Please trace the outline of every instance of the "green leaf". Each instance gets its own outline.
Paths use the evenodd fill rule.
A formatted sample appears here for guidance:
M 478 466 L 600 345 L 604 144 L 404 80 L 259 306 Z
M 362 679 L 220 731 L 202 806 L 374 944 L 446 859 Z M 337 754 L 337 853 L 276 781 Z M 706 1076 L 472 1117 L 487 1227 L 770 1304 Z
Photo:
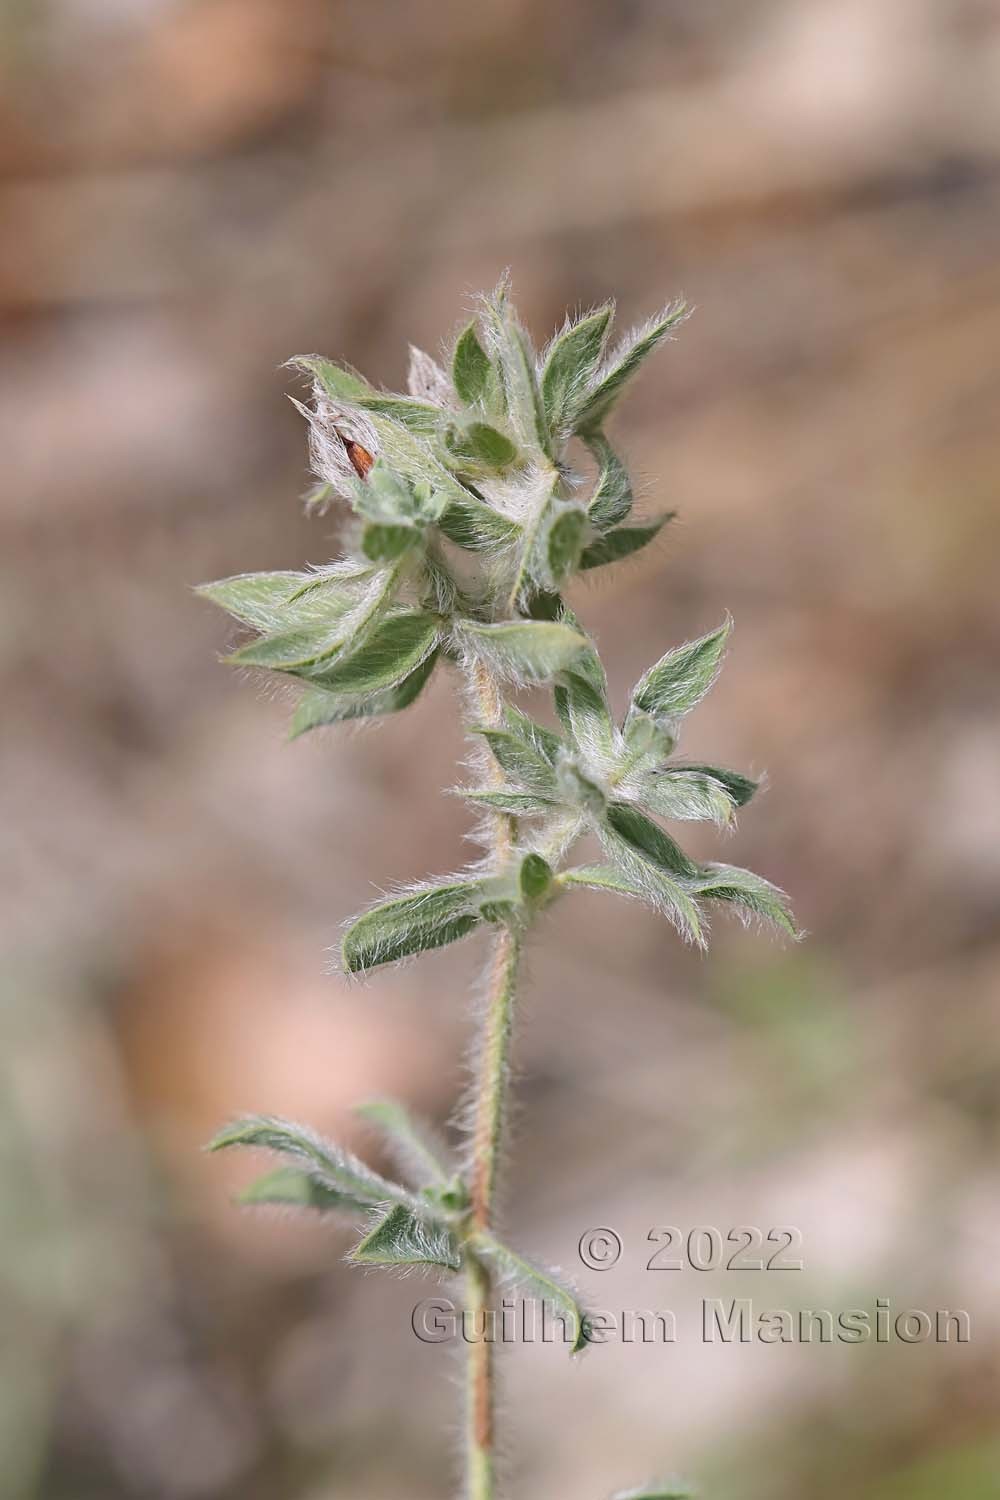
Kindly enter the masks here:
M 633 493 L 631 483 L 626 469 L 602 433 L 596 432 L 587 437 L 587 446 L 601 467 L 588 508 L 588 517 L 597 530 L 604 532 L 616 526 L 629 515 L 633 502 Z
M 673 922 L 683 936 L 701 946 L 705 944 L 700 912 L 692 890 L 692 883 L 697 877 L 697 868 L 672 839 L 635 809 L 619 803 L 610 805 L 605 820 L 598 825 L 597 832 L 603 848 L 638 895 Z
M 368 413 L 388 417 L 415 434 L 433 436 L 443 428 L 444 416 L 441 409 L 429 403 L 393 395 L 376 394 L 357 398 L 357 405 Z
M 390 567 L 371 571 L 359 586 L 349 581 L 339 586 L 321 586 L 309 578 L 287 606 L 285 627 L 270 635 L 263 635 L 243 646 L 228 658 L 230 663 L 298 674 L 337 654 L 348 639 L 359 643 L 367 628 L 382 608 L 394 582 L 394 572 Z
M 288 362 L 291 367 L 299 369 L 311 375 L 330 398 L 337 402 L 355 403 L 359 398 L 377 395 L 370 383 L 356 372 L 345 369 L 318 355 L 296 357 Z
M 361 698 L 329 691 L 323 688 L 310 688 L 300 699 L 292 720 L 289 737 L 293 739 L 309 730 L 338 722 L 367 718 L 399 711 L 411 705 L 419 695 L 432 673 L 439 654 L 436 648 L 414 671 L 395 687 Z
M 362 550 L 366 556 L 377 562 L 393 562 L 421 540 L 421 533 L 417 528 L 403 524 L 389 524 L 370 521 L 363 529 L 361 544 Z
M 471 406 L 482 400 L 486 394 L 495 375 L 489 358 L 479 341 L 475 322 L 471 322 L 461 333 L 455 345 L 452 364 L 452 381 L 458 395 L 465 404 Z
M 419 1186 L 434 1184 L 445 1186 L 451 1183 L 454 1169 L 444 1161 L 442 1149 L 423 1125 L 414 1119 L 404 1105 L 393 1099 L 372 1099 L 357 1107 L 355 1113 L 378 1129 L 388 1143 L 399 1166 Z
M 434 649 L 438 641 L 439 621 L 435 616 L 423 611 L 405 611 L 388 617 L 375 626 L 357 649 L 340 656 L 327 667 L 309 672 L 309 682 L 346 696 L 367 697 L 400 684 L 414 672 Z
M 607 821 L 611 831 L 643 858 L 672 874 L 686 878 L 695 878 L 698 873 L 698 867 L 669 836 L 654 822 L 636 809 L 620 802 L 611 802 L 607 810 Z
M 477 907 L 479 888 L 476 882 L 461 881 L 438 886 L 422 887 L 370 909 L 352 922 L 342 940 L 343 965 L 347 972 L 354 973 L 450 944 L 471 932 L 480 919 Z
M 456 429 L 448 438 L 448 447 L 458 458 L 491 471 L 507 469 L 517 461 L 519 455 L 516 445 L 508 436 L 489 424 L 475 421 L 460 429 Z
M 508 704 L 504 708 L 504 721 L 508 729 L 533 748 L 537 755 L 554 767 L 562 748 L 562 742 L 557 734 L 538 723 L 514 705 Z
M 529 793 L 502 791 L 484 791 L 477 788 L 458 788 L 464 799 L 491 811 L 507 813 L 513 816 L 526 816 L 549 813 L 560 804 L 553 799 Z
M 375 1226 L 349 1254 L 348 1259 L 354 1264 L 404 1267 L 422 1264 L 436 1265 L 448 1270 L 460 1270 L 462 1263 L 461 1252 L 454 1236 L 446 1224 L 397 1204 Z
M 553 1313 L 565 1319 L 572 1355 L 584 1348 L 589 1339 L 589 1328 L 586 1315 L 575 1293 L 554 1274 L 535 1265 L 485 1231 L 480 1231 L 472 1237 L 471 1243 L 475 1253 L 493 1267 L 503 1280 L 520 1287 L 528 1294 L 547 1304 Z
M 318 1180 L 307 1171 L 294 1167 L 280 1166 L 262 1176 L 237 1195 L 237 1202 L 245 1206 L 262 1206 L 267 1205 L 309 1208 L 321 1213 L 341 1211 L 351 1212 L 368 1211 L 370 1206 Z
M 475 551 L 492 551 L 516 542 L 521 533 L 521 528 L 516 522 L 494 510 L 489 505 L 469 494 L 464 500 L 451 502 L 436 524 L 449 540 L 465 549 Z
M 546 860 L 536 853 L 530 852 L 522 858 L 519 873 L 519 886 L 522 899 L 530 905 L 537 903 L 550 889 L 553 878 L 553 872 Z
M 722 771 L 710 767 L 676 766 L 630 778 L 622 784 L 622 790 L 634 791 L 635 797 L 660 816 L 678 820 L 706 820 L 724 826 L 730 822 L 735 808 L 744 805 L 753 794 L 757 784 L 735 773 Z
M 424 485 L 439 497 L 438 513 L 443 513 L 447 505 L 467 503 L 473 497 L 437 456 L 434 443 L 427 437 L 416 434 L 384 412 L 370 410 L 365 414 L 375 429 L 379 443 L 379 454 L 387 466 L 416 485 Z
M 520 621 L 485 624 L 463 620 L 456 626 L 455 635 L 459 646 L 507 679 L 521 682 L 544 681 L 568 667 L 586 643 L 585 637 L 566 624 L 542 621 Z
M 723 625 L 715 631 L 666 653 L 638 682 L 632 694 L 633 706 L 657 719 L 673 719 L 689 712 L 709 691 L 718 673 L 732 622 L 728 616 Z
M 698 764 L 686 764 L 671 768 L 671 774 L 700 774 L 713 779 L 721 784 L 736 807 L 743 808 L 751 799 L 759 788 L 760 782 L 734 771 L 710 765 Z
M 557 780 L 562 801 L 595 817 L 604 816 L 607 800 L 602 785 L 572 758 L 562 759 L 557 768 Z
M 547 350 L 542 376 L 542 395 L 550 431 L 561 434 L 572 431 L 578 414 L 587 401 L 589 388 L 601 360 L 613 310 L 609 304 L 564 329 L 552 342 Z
M 699 898 L 724 902 L 736 906 L 741 915 L 758 917 L 771 922 L 796 940 L 802 937 L 792 918 L 785 893 L 761 877 L 748 870 L 723 864 L 710 863 L 702 867 L 695 889 Z
M 547 457 L 552 458 L 551 439 L 535 367 L 535 362 L 527 337 L 510 310 L 504 294 L 484 303 L 489 334 L 500 370 L 507 410 L 514 430 L 522 445 Z
M 489 747 L 494 757 L 515 786 L 542 797 L 555 798 L 557 787 L 555 773 L 551 763 L 536 749 L 535 745 L 509 730 L 482 728 L 473 730 Z
M 556 711 L 567 732 L 585 755 L 601 763 L 610 757 L 614 750 L 614 724 L 603 692 L 588 678 L 574 671 L 564 673 L 554 692 Z
M 602 425 L 611 409 L 620 396 L 625 385 L 652 351 L 685 317 L 687 310 L 685 302 L 676 302 L 645 324 L 631 332 L 612 354 L 594 381 L 589 396 L 577 412 L 574 430 L 581 435 L 590 433 Z
M 545 589 L 557 590 L 578 567 L 583 550 L 587 521 L 586 511 L 574 502 L 553 500 L 548 507 L 548 515 L 539 536 L 539 544 L 543 550 L 544 568 L 536 574 L 534 581 Z
M 621 527 L 608 531 L 584 549 L 580 559 L 579 570 L 584 571 L 618 562 L 642 549 L 655 539 L 665 523 L 674 518 L 675 512 L 670 512 L 659 517 L 647 525 L 628 527 Z
M 263 631 L 269 631 L 278 627 L 284 618 L 289 598 L 302 583 L 305 575 L 296 571 L 249 573 L 199 585 L 194 592 L 220 606 L 239 621 Z
M 209 1143 L 208 1150 L 212 1152 L 237 1146 L 269 1150 L 293 1163 L 321 1187 L 332 1191 L 348 1200 L 350 1206 L 369 1208 L 395 1200 L 410 1203 L 410 1195 L 403 1189 L 374 1172 L 356 1157 L 303 1126 L 272 1116 L 247 1116 L 231 1122 Z

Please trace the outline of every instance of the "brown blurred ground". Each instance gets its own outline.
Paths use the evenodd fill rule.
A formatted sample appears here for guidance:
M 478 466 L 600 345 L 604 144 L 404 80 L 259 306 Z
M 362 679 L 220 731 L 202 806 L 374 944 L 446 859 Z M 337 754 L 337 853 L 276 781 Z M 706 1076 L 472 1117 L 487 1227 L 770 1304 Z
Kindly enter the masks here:
M 0 279 L 2 422 L 3 911 L 0 1493 L 65 1500 L 443 1495 L 449 1489 L 450 1361 L 408 1331 L 415 1287 L 350 1276 L 340 1233 L 236 1216 L 225 1196 L 240 1172 L 196 1154 L 214 1124 L 239 1108 L 285 1111 L 349 1134 L 352 1102 L 387 1089 L 444 1121 L 460 1084 L 477 950 L 462 947 L 355 990 L 324 974 L 324 947 L 375 888 L 463 860 L 464 812 L 440 796 L 463 749 L 443 682 L 404 724 L 285 746 L 284 711 L 218 665 L 227 630 L 188 586 L 223 573 L 324 561 L 336 523 L 303 520 L 304 441 L 280 361 L 317 348 L 398 386 L 408 339 L 434 348 L 476 291 L 510 264 L 523 312 L 541 337 L 573 306 L 615 294 L 627 320 L 683 291 L 699 313 L 645 376 L 618 429 L 650 491 L 684 517 L 663 553 L 578 596 L 621 692 L 660 650 L 733 612 L 738 627 L 727 673 L 692 725 L 689 751 L 770 774 L 726 854 L 790 888 L 810 941 L 795 953 L 722 924 L 709 959 L 687 955 L 653 916 L 583 895 L 557 912 L 535 957 L 522 1048 L 521 1149 L 510 1179 L 510 1234 L 569 1270 L 589 1224 L 616 1225 L 628 1251 L 615 1273 L 579 1276 L 599 1305 L 691 1307 L 702 1296 L 736 1295 L 731 1277 L 643 1274 L 652 1224 L 794 1223 L 804 1230 L 806 1270 L 797 1282 L 740 1281 L 763 1304 L 967 1306 L 975 1333 L 967 1348 L 603 1349 L 570 1370 L 555 1350 L 507 1350 L 517 1494 L 592 1496 L 665 1467 L 691 1474 L 709 1496 L 983 1500 L 1000 1492 L 997 1150 L 1000 1113 L 1000 708 L 996 695 L 1000 292 L 1000 8 L 986 0 L 757 0 L 751 4 L 331 4 L 324 0 L 9 0 L 1 14 Z

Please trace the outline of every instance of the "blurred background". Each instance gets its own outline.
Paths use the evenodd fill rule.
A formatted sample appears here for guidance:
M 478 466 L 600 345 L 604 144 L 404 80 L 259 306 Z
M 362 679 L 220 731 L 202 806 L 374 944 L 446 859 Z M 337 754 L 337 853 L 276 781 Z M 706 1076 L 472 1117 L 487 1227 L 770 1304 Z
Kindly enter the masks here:
M 484 958 L 474 941 L 353 988 L 325 972 L 339 925 L 381 887 L 465 860 L 466 811 L 440 794 L 464 751 L 443 677 L 402 722 L 284 743 L 287 709 L 219 664 L 229 627 L 189 586 L 237 571 L 324 562 L 336 548 L 337 518 L 304 519 L 305 441 L 282 360 L 319 350 L 398 388 L 409 339 L 433 351 L 507 264 L 526 320 L 541 339 L 574 307 L 614 295 L 627 322 L 683 292 L 698 314 L 645 372 L 615 428 L 653 503 L 681 509 L 665 545 L 572 599 L 598 637 L 619 695 L 665 647 L 736 616 L 728 671 L 690 726 L 688 753 L 770 776 L 721 854 L 789 888 L 810 939 L 795 950 L 722 921 L 704 959 L 638 906 L 582 893 L 554 913 L 534 953 L 520 1039 L 519 1146 L 508 1184 L 510 1238 L 577 1277 L 600 1308 L 673 1308 L 677 1344 L 594 1350 L 573 1366 L 558 1348 L 504 1350 L 512 1494 L 592 1496 L 666 1470 L 730 1500 L 984 1500 L 1000 1493 L 997 1143 L 1000 1132 L 1000 704 L 995 693 L 1000 450 L 1000 7 L 988 0 L 575 0 L 436 0 L 6 0 L 0 12 L 0 378 L 3 432 L 0 1073 L 0 1491 L 6 1500 L 382 1500 L 450 1494 L 458 1361 L 412 1336 L 409 1309 L 434 1287 L 348 1272 L 344 1230 L 238 1213 L 229 1200 L 252 1164 L 202 1157 L 198 1146 L 233 1111 L 288 1112 L 370 1151 L 350 1106 L 387 1090 L 445 1125 L 465 1076 L 469 992 Z M 699 1340 L 700 1299 L 740 1295 L 766 1306 L 966 1308 L 970 1344 L 713 1347 Z M 802 1272 L 646 1272 L 650 1228 L 749 1224 L 800 1228 Z M 576 1242 L 594 1224 L 615 1227 L 625 1250 L 613 1272 L 586 1272 Z

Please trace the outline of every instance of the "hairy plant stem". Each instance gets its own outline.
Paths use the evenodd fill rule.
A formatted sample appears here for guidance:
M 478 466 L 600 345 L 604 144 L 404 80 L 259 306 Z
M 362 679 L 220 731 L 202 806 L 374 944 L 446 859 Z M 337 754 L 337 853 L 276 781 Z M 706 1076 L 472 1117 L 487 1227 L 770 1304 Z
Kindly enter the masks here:
M 471 1219 L 476 1230 L 489 1232 L 493 1226 L 497 1179 L 502 1153 L 511 1042 L 521 942 L 520 934 L 511 926 L 498 928 L 490 969 L 485 1020 L 475 1090 L 471 1172 Z M 486 1338 L 493 1301 L 493 1280 L 487 1265 L 471 1255 L 467 1275 L 467 1309 L 470 1321 L 468 1352 L 468 1415 L 466 1435 L 467 1494 L 470 1500 L 493 1500 L 495 1475 L 494 1444 L 495 1381 L 493 1343 Z M 493 726 L 502 720 L 502 699 L 494 678 L 479 662 L 471 668 L 470 679 L 481 722 Z M 498 870 L 502 868 L 516 838 L 516 820 L 505 814 L 496 814 L 492 820 L 491 864 Z

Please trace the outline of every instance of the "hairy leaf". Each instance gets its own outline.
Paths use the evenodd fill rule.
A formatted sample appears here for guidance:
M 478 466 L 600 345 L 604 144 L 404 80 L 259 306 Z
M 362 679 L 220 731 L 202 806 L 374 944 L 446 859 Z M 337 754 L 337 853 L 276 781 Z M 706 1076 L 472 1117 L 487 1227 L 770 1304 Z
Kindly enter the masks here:
M 410 1194 L 373 1171 L 356 1157 L 306 1127 L 272 1116 L 247 1116 L 231 1122 L 209 1143 L 208 1150 L 216 1151 L 237 1146 L 269 1150 L 295 1164 L 321 1186 L 345 1197 L 355 1206 L 366 1208 L 393 1201 L 410 1202 Z
M 373 1099 L 357 1107 L 356 1114 L 376 1127 L 386 1140 L 399 1167 L 412 1178 L 418 1186 L 433 1184 L 444 1186 L 450 1182 L 454 1170 L 445 1162 L 443 1150 L 426 1127 L 414 1119 L 404 1105 L 393 1099 Z
M 379 623 L 356 650 L 345 652 L 329 665 L 309 672 L 309 681 L 334 693 L 358 697 L 367 697 L 398 685 L 415 672 L 434 649 L 438 640 L 439 620 L 425 611 L 406 611 L 390 616 Z
M 392 562 L 420 541 L 421 532 L 411 525 L 370 522 L 363 528 L 362 539 L 362 550 L 366 556 L 377 562 Z
M 414 702 L 431 676 L 439 654 L 435 648 L 419 666 L 396 686 L 364 697 L 330 691 L 324 688 L 310 688 L 301 697 L 294 713 L 290 730 L 290 738 L 295 738 L 312 729 L 338 722 L 373 717 L 403 710 Z
M 728 903 L 738 908 L 740 914 L 746 917 L 755 916 L 771 922 L 797 940 L 800 934 L 792 918 L 785 893 L 761 877 L 748 870 L 723 864 L 711 863 L 702 867 L 695 888 L 698 898 Z
M 452 380 L 457 394 L 465 404 L 471 406 L 482 400 L 488 390 L 493 374 L 491 363 L 477 336 L 476 323 L 472 322 L 461 333 L 455 345 L 452 367 Z
M 338 1211 L 356 1213 L 370 1210 L 370 1204 L 365 1203 L 330 1186 L 305 1170 L 295 1167 L 279 1166 L 259 1178 L 237 1195 L 237 1201 L 244 1206 L 262 1206 L 266 1205 L 308 1208 L 323 1213 Z
M 645 547 L 656 538 L 665 523 L 674 517 L 675 512 L 669 512 L 657 518 L 649 524 L 629 527 L 619 527 L 608 531 L 584 549 L 579 564 L 581 572 L 620 561 Z
M 552 883 L 553 872 L 546 860 L 536 853 L 528 853 L 522 859 L 519 872 L 519 886 L 522 899 L 530 905 L 539 901 L 548 891 Z
M 543 797 L 555 797 L 557 786 L 554 769 L 548 759 L 539 752 L 534 744 L 509 730 L 484 728 L 473 731 L 482 738 L 505 773 L 516 786 Z
M 455 432 L 448 438 L 448 446 L 458 459 L 468 461 L 487 470 L 503 470 L 513 465 L 518 459 L 518 448 L 507 435 L 491 425 L 476 420 Z
M 509 546 L 517 540 L 522 531 L 518 523 L 503 515 L 472 495 L 468 494 L 463 500 L 450 503 L 436 524 L 449 540 L 467 550 L 492 552 L 501 547 Z
M 559 804 L 555 799 L 529 793 L 494 790 L 485 791 L 477 788 L 459 788 L 459 792 L 467 800 L 490 811 L 506 813 L 516 817 L 550 813 Z
M 562 434 L 572 431 L 578 414 L 587 402 L 590 385 L 601 360 L 613 310 L 609 304 L 564 329 L 552 342 L 547 350 L 541 380 L 543 401 L 549 426 L 552 432 Z
M 518 621 L 487 624 L 462 620 L 455 632 L 458 643 L 474 657 L 483 661 L 500 675 L 511 680 L 525 682 L 546 680 L 568 667 L 586 643 L 585 637 L 568 625 L 543 621 Z
M 514 431 L 526 449 L 537 451 L 551 459 L 551 439 L 534 360 L 527 337 L 517 322 L 507 303 L 503 290 L 485 303 L 488 332 L 501 377 L 506 405 Z
M 657 719 L 672 719 L 687 713 L 705 696 L 717 676 L 732 622 L 728 617 L 720 628 L 696 640 L 668 652 L 644 674 L 633 691 L 632 700 L 635 707 Z
M 200 585 L 194 590 L 201 596 L 220 606 L 239 621 L 263 631 L 277 629 L 286 617 L 285 611 L 290 598 L 306 578 L 302 573 L 287 571 L 248 573 Z
M 588 434 L 602 425 L 626 384 L 647 357 L 684 317 L 688 308 L 682 301 L 670 305 L 644 325 L 632 331 L 611 355 L 597 375 L 587 400 L 577 412 L 574 431 L 581 434 Z
M 461 1252 L 454 1236 L 447 1225 L 397 1203 L 375 1226 L 349 1254 L 348 1259 L 355 1264 L 404 1267 L 425 1264 L 435 1265 L 448 1270 L 460 1270 L 462 1263 Z
M 413 433 L 421 435 L 434 435 L 443 428 L 444 416 L 439 407 L 423 401 L 379 393 L 371 396 L 363 396 L 357 400 L 357 405 L 368 413 L 389 417 Z
M 354 371 L 342 368 L 326 358 L 316 355 L 296 357 L 288 362 L 291 367 L 299 369 L 311 375 L 330 398 L 336 402 L 354 402 L 361 398 L 377 394 L 367 380 Z
M 596 431 L 587 438 L 587 446 L 601 466 L 588 508 L 588 515 L 591 522 L 599 531 L 605 532 L 618 525 L 629 515 L 633 502 L 633 493 L 628 474 L 624 466 L 602 433 Z
M 364 639 L 365 632 L 385 605 L 394 583 L 395 574 L 393 568 L 380 568 L 369 573 L 358 586 L 349 583 L 339 586 L 303 585 L 287 612 L 287 626 L 272 634 L 261 636 L 237 650 L 228 660 L 234 664 L 299 674 L 336 655 L 348 640 L 357 643 Z
M 499 1241 L 492 1234 L 482 1231 L 473 1236 L 471 1243 L 475 1253 L 493 1267 L 504 1281 L 520 1287 L 528 1294 L 547 1304 L 551 1311 L 565 1321 L 571 1353 L 576 1353 L 585 1347 L 589 1338 L 589 1328 L 586 1314 L 573 1290 L 554 1274 L 535 1265 Z
M 605 820 L 598 825 L 598 836 L 606 853 L 634 888 L 634 892 L 670 919 L 685 937 L 701 946 L 705 943 L 699 908 L 691 887 L 697 876 L 697 868 L 672 839 L 635 809 L 619 803 L 609 806 Z
M 554 766 L 563 744 L 558 735 L 551 730 L 539 724 L 529 716 L 512 704 L 506 704 L 504 710 L 504 722 L 509 730 L 531 746 L 540 757 Z
M 449 944 L 467 935 L 480 920 L 477 904 L 479 889 L 477 882 L 462 881 L 436 886 L 422 887 L 366 911 L 349 926 L 342 940 L 343 965 L 347 972 L 354 973 Z
M 604 694 L 591 679 L 572 670 L 563 674 L 554 691 L 555 706 L 560 719 L 568 733 L 585 755 L 600 762 L 610 756 L 614 749 L 614 725 Z
M 756 783 L 735 773 L 702 766 L 668 766 L 628 779 L 622 787 L 660 816 L 680 820 L 709 820 L 723 826 L 730 822 L 735 808 L 746 804 L 756 788 Z
M 531 571 L 534 584 L 546 590 L 557 590 L 579 566 L 587 527 L 587 513 L 576 502 L 553 499 L 548 506 L 543 522 L 539 529 Z

